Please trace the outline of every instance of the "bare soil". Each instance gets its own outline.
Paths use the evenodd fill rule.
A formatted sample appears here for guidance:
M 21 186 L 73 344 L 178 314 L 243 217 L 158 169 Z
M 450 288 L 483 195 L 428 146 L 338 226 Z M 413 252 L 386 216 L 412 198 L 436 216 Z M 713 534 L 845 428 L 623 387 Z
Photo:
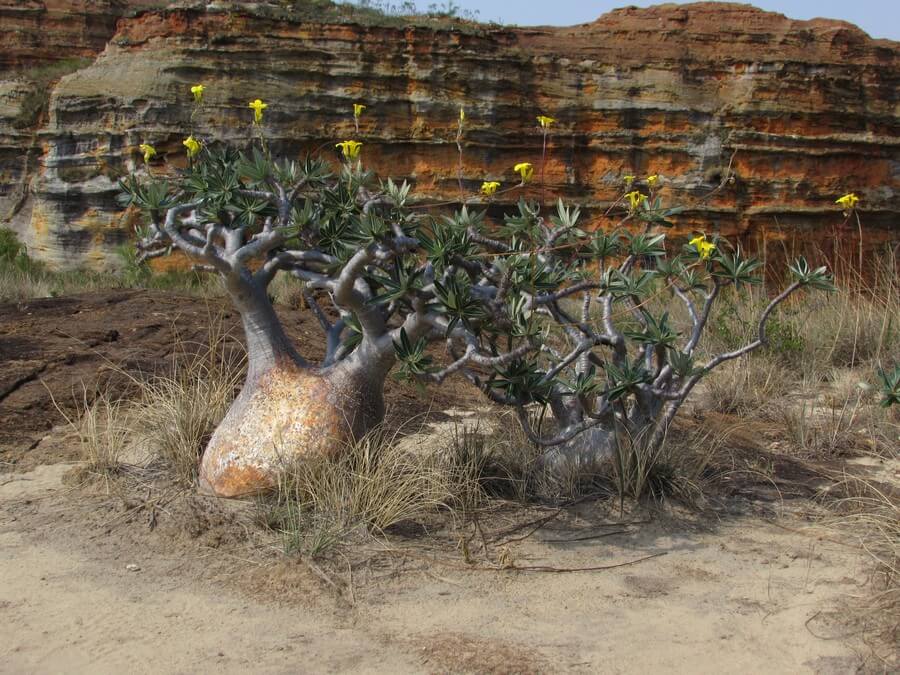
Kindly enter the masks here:
M 0 470 L 25 470 L 61 458 L 75 460 L 75 447 L 53 448 L 41 442 L 51 428 L 64 422 L 86 398 L 89 403 L 99 391 L 124 392 L 130 384 L 127 374 L 148 375 L 172 368 L 176 342 L 188 349 L 208 344 L 208 325 L 218 321 L 233 341 L 242 340 L 239 319 L 225 300 L 205 300 L 158 291 L 138 290 L 118 290 L 14 303 L 0 303 Z M 450 386 L 424 392 L 409 384 L 393 383 L 386 392 L 387 411 L 402 414 L 404 418 L 429 415 L 439 419 L 442 410 L 473 394 L 465 385 L 454 381 Z M 323 347 L 319 325 L 307 312 L 278 308 L 287 329 L 303 355 L 313 360 L 322 357 Z
M 766 451 L 762 431 L 746 427 L 733 438 L 733 468 L 721 482 L 713 505 L 701 512 L 669 506 L 620 507 L 616 499 L 590 499 L 565 507 L 495 503 L 473 524 L 458 529 L 446 523 L 397 530 L 378 538 L 359 532 L 349 545 L 320 561 L 284 555 L 279 538 L 260 526 L 256 503 L 205 498 L 134 468 L 108 479 L 76 480 L 76 447 L 48 393 L 64 408 L 75 405 L 72 393 L 128 385 L 117 368 L 146 372 L 169 367 L 174 334 L 203 343 L 208 316 L 222 313 L 225 321 L 236 321 L 222 306 L 161 293 L 119 291 L 0 307 L 0 661 L 0 672 L 371 672 L 375 673 L 714 672 L 829 673 L 888 672 L 883 644 L 873 651 L 866 629 L 850 619 L 852 598 L 867 594 L 871 567 L 856 548 L 810 522 L 818 507 L 809 499 L 839 466 L 804 463 Z M 465 386 L 434 395 L 392 383 L 388 403 L 439 421 L 441 410 L 477 401 Z M 315 345 L 317 327 L 298 313 L 287 312 L 287 325 L 302 344 Z M 733 426 L 737 420 L 712 417 L 703 422 Z

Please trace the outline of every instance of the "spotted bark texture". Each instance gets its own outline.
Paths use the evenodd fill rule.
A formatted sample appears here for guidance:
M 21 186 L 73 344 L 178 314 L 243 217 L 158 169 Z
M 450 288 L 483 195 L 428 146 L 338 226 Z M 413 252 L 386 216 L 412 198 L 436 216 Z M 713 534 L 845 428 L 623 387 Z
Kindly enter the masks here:
M 365 376 L 338 366 L 324 372 L 299 366 L 287 360 L 253 380 L 249 380 L 209 442 L 202 459 L 199 478 L 201 490 L 223 497 L 234 497 L 262 492 L 275 486 L 279 473 L 303 458 L 334 455 L 340 452 L 355 438 L 362 436 L 383 417 L 384 407 L 380 383 L 370 384 Z

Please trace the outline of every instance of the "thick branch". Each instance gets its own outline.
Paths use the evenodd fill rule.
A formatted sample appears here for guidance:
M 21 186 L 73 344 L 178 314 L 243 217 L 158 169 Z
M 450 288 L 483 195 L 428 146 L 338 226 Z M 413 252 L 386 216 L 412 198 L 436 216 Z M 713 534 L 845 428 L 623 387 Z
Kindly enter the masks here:
M 214 245 L 213 238 L 215 231 L 212 227 L 207 230 L 205 242 L 201 245 L 192 241 L 193 237 L 183 235 L 179 228 L 181 224 L 178 220 L 182 214 L 194 210 L 200 205 L 200 200 L 171 207 L 166 216 L 164 227 L 165 232 L 177 247 L 192 257 L 198 258 L 213 266 L 216 270 L 224 275 L 232 274 L 233 269 L 231 265 L 223 256 L 223 252 Z
M 698 320 L 694 325 L 691 337 L 685 348 L 685 352 L 690 355 L 698 344 L 710 315 L 712 307 L 721 289 L 722 285 L 717 278 L 713 277 L 714 287 L 707 295 L 702 312 Z
M 740 357 L 758 348 L 767 342 L 766 331 L 766 324 L 772 311 L 802 285 L 800 282 L 794 282 L 781 293 L 772 300 L 763 312 L 760 318 L 758 326 L 758 337 L 750 343 L 734 351 L 718 355 L 703 366 L 703 371 L 708 371 L 727 361 Z
M 474 340 L 467 345 L 465 353 L 458 359 L 440 371 L 428 374 L 422 377 L 438 384 L 442 383 L 447 377 L 461 370 L 467 365 L 473 364 L 485 367 L 495 367 L 504 365 L 523 356 L 537 347 L 531 343 L 525 343 L 510 351 L 496 356 L 491 356 L 480 353 Z

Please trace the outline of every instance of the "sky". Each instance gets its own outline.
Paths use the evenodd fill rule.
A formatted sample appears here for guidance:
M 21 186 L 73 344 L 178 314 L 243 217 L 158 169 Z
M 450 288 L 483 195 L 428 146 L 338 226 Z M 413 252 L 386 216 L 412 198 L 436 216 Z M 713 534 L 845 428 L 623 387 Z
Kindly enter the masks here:
M 452 0 L 457 5 L 464 10 L 479 11 L 478 18 L 483 21 L 497 21 L 508 24 L 529 25 L 569 25 L 591 21 L 614 8 L 626 6 L 644 7 L 662 3 L 634 0 L 539 0 Z M 857 25 L 873 37 L 900 40 L 900 0 L 754 0 L 751 4 L 763 9 L 778 12 L 795 19 L 806 19 L 821 17 L 846 20 Z M 425 9 L 429 4 L 445 5 L 446 0 L 418 0 L 417 7 Z

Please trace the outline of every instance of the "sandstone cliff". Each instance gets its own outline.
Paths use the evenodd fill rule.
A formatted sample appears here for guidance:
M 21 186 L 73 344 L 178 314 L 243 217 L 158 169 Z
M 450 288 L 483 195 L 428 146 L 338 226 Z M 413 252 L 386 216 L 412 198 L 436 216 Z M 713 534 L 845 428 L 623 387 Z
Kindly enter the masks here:
M 11 10 L 16 0 L 0 0 L 2 21 L 28 21 L 2 62 L 0 97 L 0 216 L 20 231 L 34 254 L 57 266 L 115 264 L 114 246 L 128 236 L 129 224 L 115 206 L 116 176 L 137 166 L 136 145 L 149 140 L 174 164 L 184 161 L 181 145 L 190 111 L 189 85 L 204 82 L 208 104 L 198 121 L 198 136 L 242 137 L 249 131 L 248 99 L 260 97 L 267 101 L 266 132 L 288 153 L 331 148 L 334 141 L 355 136 L 350 108 L 357 101 L 369 105 L 360 123 L 365 161 L 382 175 L 413 181 L 420 196 L 453 199 L 458 193 L 455 133 L 459 106 L 468 111 L 463 169 L 465 190 L 475 192 L 483 179 L 514 183 L 512 165 L 522 160 L 540 164 L 541 134 L 534 117 L 542 113 L 556 117 L 546 171 L 547 193 L 578 201 L 596 218 L 621 189 L 623 174 L 658 173 L 670 198 L 693 205 L 679 220 L 681 230 L 697 227 L 755 239 L 787 236 L 824 244 L 841 219 L 833 199 L 850 190 L 861 195 L 867 245 L 900 238 L 900 43 L 872 39 L 851 24 L 827 20 L 797 21 L 742 5 L 713 3 L 616 10 L 591 23 L 567 28 L 506 28 L 489 26 L 377 25 L 348 18 L 327 22 L 267 4 L 189 3 L 154 10 L 146 3 L 31 2 L 35 15 Z M 9 74 L 34 61 L 97 55 L 95 60 L 50 84 L 47 109 L 28 121 L 21 108 L 35 84 Z M 699 198 L 713 190 L 733 155 L 734 181 L 705 202 Z M 54 28 L 28 33 L 39 14 Z

